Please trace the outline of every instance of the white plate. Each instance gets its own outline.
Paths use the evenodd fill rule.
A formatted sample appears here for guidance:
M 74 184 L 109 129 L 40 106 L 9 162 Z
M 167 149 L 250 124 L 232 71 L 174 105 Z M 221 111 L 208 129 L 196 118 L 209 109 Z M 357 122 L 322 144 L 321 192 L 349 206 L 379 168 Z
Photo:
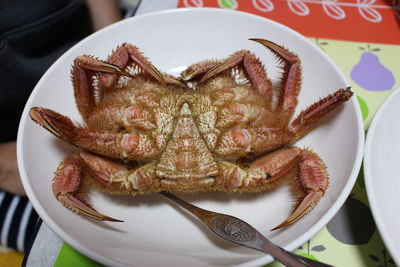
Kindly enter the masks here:
M 263 60 L 272 78 L 276 80 L 278 68 L 272 55 L 260 45 L 247 39 L 254 37 L 268 39 L 284 45 L 299 55 L 303 63 L 303 89 L 299 98 L 298 111 L 322 97 L 349 84 L 334 63 L 317 47 L 301 35 L 284 26 L 254 15 L 218 9 L 178 9 L 140 16 L 117 23 L 90 36 L 76 45 L 61 57 L 44 75 L 32 93 L 23 114 L 18 139 L 18 159 L 24 187 L 36 210 L 43 219 L 58 235 L 75 248 L 88 256 L 108 265 L 165 266 L 188 266 L 240 265 L 247 266 L 262 265 L 273 260 L 269 256 L 230 244 L 214 236 L 198 221 L 157 195 L 138 197 L 112 197 L 93 192 L 90 200 L 96 208 L 107 215 L 124 220 L 124 223 L 99 222 L 86 219 L 71 212 L 56 201 L 51 191 L 51 181 L 58 164 L 72 149 L 30 120 L 28 112 L 33 105 L 51 108 L 76 120 L 80 119 L 74 103 L 72 87 L 70 80 L 70 68 L 74 58 L 83 54 L 92 54 L 104 59 L 117 45 L 127 42 L 137 45 L 160 70 L 175 74 L 179 73 L 184 67 L 200 60 L 215 58 L 221 59 L 240 49 L 248 49 L 254 52 Z M 302 147 L 310 147 L 322 157 L 328 166 L 331 177 L 330 186 L 324 198 L 309 215 L 292 226 L 279 231 L 270 231 L 290 214 L 292 200 L 288 187 L 260 194 L 204 194 L 182 197 L 202 207 L 242 217 L 281 246 L 293 250 L 308 240 L 328 222 L 341 206 L 351 190 L 359 170 L 362 158 L 364 133 L 360 110 L 354 97 L 333 116 L 297 144 Z
M 399 177 L 400 173 L 400 122 L 399 118 L 400 112 L 400 88 L 398 88 L 387 97 L 380 107 L 370 125 L 366 140 L 364 160 L 364 175 L 368 198 L 372 212 L 380 233 L 395 262 L 400 266 L 400 232 L 399 228 L 400 216 L 399 207 L 400 209 L 400 181 Z

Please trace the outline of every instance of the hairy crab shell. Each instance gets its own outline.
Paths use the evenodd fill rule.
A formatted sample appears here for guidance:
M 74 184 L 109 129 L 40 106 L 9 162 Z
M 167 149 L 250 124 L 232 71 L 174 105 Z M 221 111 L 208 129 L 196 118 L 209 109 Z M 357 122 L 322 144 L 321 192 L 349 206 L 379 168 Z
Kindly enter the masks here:
M 30 110 L 31 118 L 58 137 L 85 150 L 68 156 L 59 166 L 53 182 L 53 191 L 57 199 L 73 211 L 100 220 L 115 220 L 96 211 L 80 198 L 84 179 L 92 179 L 99 188 L 110 194 L 132 195 L 165 191 L 178 192 L 222 191 L 229 192 L 255 192 L 272 189 L 284 182 L 290 182 L 296 193 L 297 201 L 292 214 L 278 228 L 291 224 L 309 212 L 324 194 L 328 186 L 328 176 L 325 164 L 319 156 L 311 151 L 293 146 L 295 142 L 312 130 L 321 118 L 349 99 L 353 95 L 349 88 L 338 90 L 315 103 L 293 118 L 301 83 L 301 62 L 297 56 L 281 46 L 263 39 L 251 39 L 270 49 L 282 62 L 283 74 L 278 96 L 274 97 L 274 91 L 263 64 L 250 51 L 240 50 L 224 60 L 207 60 L 191 65 L 177 78 L 159 71 L 144 57 L 137 47 L 125 43 L 114 51 L 107 61 L 102 61 L 90 56 L 81 56 L 75 59 L 71 72 L 76 104 L 85 124 L 77 125 L 68 118 L 50 109 L 35 107 Z

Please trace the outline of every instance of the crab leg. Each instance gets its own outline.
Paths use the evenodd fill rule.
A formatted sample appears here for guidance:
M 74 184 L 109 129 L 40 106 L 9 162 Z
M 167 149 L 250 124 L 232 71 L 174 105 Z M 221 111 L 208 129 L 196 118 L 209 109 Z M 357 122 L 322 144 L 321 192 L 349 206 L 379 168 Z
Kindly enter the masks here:
M 73 67 L 71 71 L 73 84 L 78 108 L 85 121 L 92 113 L 92 109 L 96 106 L 96 100 L 101 99 L 108 89 L 117 87 L 117 81 L 120 76 L 125 76 L 130 78 L 134 78 L 139 75 L 148 77 L 149 76 L 161 84 L 169 84 L 182 87 L 186 86 L 177 79 L 170 75 L 162 73 L 153 66 L 149 60 L 144 57 L 137 47 L 126 43 L 116 49 L 108 58 L 108 62 L 99 60 L 90 56 L 80 56 L 75 59 Z M 126 69 L 131 66 L 139 69 L 138 73 L 132 74 Z M 96 91 L 94 83 L 94 75 L 98 80 L 97 86 L 99 90 Z
M 129 77 L 132 77 L 132 75 L 116 66 L 111 64 L 94 58 L 90 56 L 78 56 L 74 61 L 73 67 L 71 71 L 72 79 L 77 106 L 80 112 L 84 119 L 85 119 L 91 114 L 93 109 L 96 105 L 95 92 L 95 88 L 92 77 L 98 73 L 102 73 L 117 74 Z
M 60 164 L 53 181 L 53 192 L 58 200 L 65 206 L 76 213 L 85 215 L 91 218 L 99 220 L 120 221 L 102 214 L 94 209 L 78 196 L 81 191 L 84 174 L 82 169 L 85 169 L 91 178 L 95 179 L 101 190 L 111 194 L 115 193 L 120 194 L 131 194 L 144 193 L 150 188 L 155 186 L 153 180 L 155 173 L 153 164 L 145 165 L 134 170 L 130 170 L 122 164 L 109 160 L 104 159 L 93 154 L 85 152 L 81 152 L 68 157 Z
M 275 110 L 281 113 L 281 118 L 287 122 L 290 120 L 297 105 L 297 98 L 300 90 L 301 76 L 301 64 L 299 59 L 296 55 L 284 48 L 268 40 L 254 38 L 249 40 L 257 42 L 261 44 L 267 48 L 283 62 L 283 75 L 280 87 L 280 93 L 277 105 L 276 104 Z
M 216 186 L 218 190 L 225 191 L 252 192 L 273 189 L 278 185 L 293 178 L 296 182 L 293 188 L 298 198 L 296 202 L 294 211 L 286 220 L 272 230 L 281 228 L 291 224 L 301 218 L 313 208 L 324 194 L 328 186 L 328 175 L 326 171 L 326 167 L 322 160 L 313 152 L 295 147 L 288 147 L 273 152 L 255 161 L 248 169 L 244 169 L 230 162 L 219 162 L 220 175 L 217 180 Z
M 160 83 L 164 85 L 167 84 L 173 84 L 179 86 L 183 86 L 183 84 L 177 79 L 170 75 L 161 72 L 140 52 L 139 48 L 135 46 L 128 43 L 125 43 L 117 48 L 107 59 L 108 62 L 117 66 L 121 69 L 124 69 L 131 65 L 135 66 L 140 67 L 142 71 L 140 74 L 145 75 L 149 74 L 153 78 Z M 116 75 L 110 75 L 100 79 L 100 86 L 104 86 L 109 87 L 117 79 Z
M 214 76 L 219 74 L 227 70 L 237 67 L 242 67 L 244 70 L 247 77 L 253 85 L 264 98 L 267 106 L 271 105 L 272 94 L 271 87 L 271 83 L 266 74 L 265 68 L 256 56 L 250 52 L 246 50 L 242 50 L 235 53 L 225 60 L 223 61 L 207 61 L 200 64 L 194 65 L 192 69 L 185 71 L 182 75 L 183 80 L 188 80 L 192 79 L 197 76 L 202 75 L 200 82 L 203 82 Z
M 221 133 L 215 151 L 219 155 L 224 156 L 251 152 L 257 155 L 276 149 L 284 145 L 293 143 L 304 136 L 314 128 L 320 120 L 333 110 L 348 100 L 353 94 L 349 88 L 344 89 L 340 89 L 334 93 L 318 101 L 299 114 L 297 118 L 287 127 L 282 127 L 282 121 L 277 121 L 275 127 L 267 120 L 271 121 L 270 117 L 263 116 L 262 109 L 255 113 L 247 106 L 243 104 L 234 104 L 222 110 L 217 126 L 224 127 L 230 127 L 235 126 L 234 129 L 229 129 Z M 254 124 L 257 123 L 258 127 L 246 127 L 246 124 L 250 119 L 255 119 Z M 263 124 L 271 126 L 262 128 Z M 243 128 L 240 123 L 244 121 Z M 224 117 L 225 113 L 229 114 Z
M 128 134 L 103 131 L 97 131 L 82 127 L 75 126 L 70 119 L 52 110 L 38 107 L 31 108 L 30 114 L 31 118 L 36 122 L 58 137 L 69 143 L 95 153 L 116 159 L 121 159 L 134 160 L 138 158 L 144 159 L 156 156 L 159 152 L 148 135 L 136 133 L 126 133 Z
M 79 155 L 89 172 L 91 177 L 97 181 L 102 190 L 110 194 L 114 194 L 115 193 L 119 195 L 123 194 L 130 195 L 140 193 L 156 192 L 160 181 L 153 179 L 156 177 L 155 170 L 155 163 L 149 163 L 137 168 L 128 169 L 125 165 L 111 160 L 105 159 L 94 154 L 84 152 L 80 152 Z
M 119 68 L 124 69 L 131 64 L 133 64 L 140 67 L 143 71 L 151 76 L 161 84 L 165 84 L 164 76 L 153 66 L 149 60 L 144 57 L 137 47 L 127 43 L 120 46 L 109 56 L 108 61 L 113 64 L 117 65 Z
M 235 53 L 227 59 L 221 62 L 215 61 L 207 61 L 201 64 L 197 64 L 183 73 L 183 80 L 189 80 L 199 75 L 203 75 L 200 82 L 202 82 L 218 74 L 227 70 L 238 66 L 242 66 L 247 76 L 252 84 L 265 99 L 266 104 L 271 108 L 272 104 L 272 98 L 271 81 L 266 77 L 266 72 L 262 64 L 253 54 L 246 50 L 242 50 Z M 284 75 L 282 79 L 281 90 L 278 102 L 274 109 L 282 113 L 282 120 L 289 121 L 297 105 L 297 98 L 300 89 L 301 75 L 301 63 L 297 56 L 286 49 L 270 41 L 262 39 L 258 39 L 252 38 L 251 40 L 259 43 L 271 50 L 283 63 L 283 71 Z
M 183 81 L 189 81 L 203 75 L 218 64 L 221 64 L 221 61 L 211 60 L 206 60 L 192 65 L 182 72 L 180 76 Z
M 286 220 L 272 230 L 284 227 L 293 223 L 308 213 L 318 202 L 324 194 L 328 186 L 329 182 L 325 164 L 318 156 L 318 155 L 308 150 L 302 150 L 295 147 L 278 150 L 260 159 L 252 164 L 248 170 L 249 177 L 262 177 L 263 173 L 267 183 L 272 183 L 277 182 L 281 179 L 288 176 L 295 176 L 299 186 L 294 186 L 294 191 L 300 196 L 296 202 L 294 211 L 292 213 Z M 294 175 L 290 171 L 295 171 L 297 166 L 298 169 Z
M 64 161 L 62 161 L 56 172 L 53 182 L 52 189 L 53 187 L 53 192 L 56 197 L 64 206 L 73 211 L 79 214 L 83 214 L 91 218 L 100 220 L 117 221 L 121 221 L 116 219 L 109 217 L 100 213 L 95 210 L 82 200 L 77 197 L 76 194 L 80 188 L 82 177 L 82 164 L 77 154 L 75 154 L 66 158 Z
M 269 151 L 282 147 L 282 146 L 292 142 L 293 138 L 293 134 L 285 129 L 273 127 L 248 128 L 239 128 L 230 129 L 220 134 L 219 139 L 214 151 L 219 156 L 241 155 L 245 155 L 248 153 L 252 153 L 255 155 L 260 155 Z
M 106 88 L 114 85 L 118 76 L 124 76 L 132 78 L 135 77 L 125 70 L 129 63 L 135 64 L 144 70 L 144 73 L 146 73 L 162 84 L 165 84 L 164 77 L 140 52 L 137 48 L 128 44 L 123 45 L 117 48 L 117 49 L 109 58 L 110 63 L 96 59 L 90 56 L 80 56 L 75 59 L 73 67 L 71 71 L 73 83 L 78 109 L 85 120 L 91 113 L 96 104 L 95 93 L 95 87 L 93 81 L 93 76 L 96 75 L 99 77 L 99 86 L 101 89 L 100 96 L 103 94 Z
M 293 142 L 299 139 L 305 135 L 313 129 L 320 119 L 343 103 L 350 99 L 353 94 L 349 86 L 348 88 L 339 90 L 318 101 L 310 106 L 299 114 L 295 120 L 289 125 L 289 130 L 294 134 L 295 138 L 292 140 Z

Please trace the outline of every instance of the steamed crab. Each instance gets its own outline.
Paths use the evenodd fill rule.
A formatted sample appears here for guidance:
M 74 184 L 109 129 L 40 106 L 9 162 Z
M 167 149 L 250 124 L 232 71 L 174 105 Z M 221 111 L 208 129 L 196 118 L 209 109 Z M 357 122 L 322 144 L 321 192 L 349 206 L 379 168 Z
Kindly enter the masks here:
M 224 60 L 207 60 L 191 65 L 177 78 L 159 71 L 143 55 L 137 47 L 126 43 L 116 48 L 105 62 L 90 56 L 80 56 L 75 59 L 71 73 L 77 107 L 84 121 L 82 125 L 73 122 L 68 118 L 52 110 L 40 107 L 33 107 L 30 112 L 31 118 L 61 139 L 84 150 L 65 157 L 56 171 L 52 186 L 55 197 L 68 209 L 95 219 L 118 221 L 99 212 L 85 202 L 82 193 L 86 180 L 90 179 L 105 193 L 121 195 L 134 195 L 165 191 L 174 192 L 194 192 L 213 191 L 236 192 L 255 192 L 272 189 L 290 180 L 296 194 L 296 201 L 292 214 L 276 228 L 284 227 L 298 220 L 311 210 L 324 194 L 328 186 L 328 176 L 325 164 L 319 156 L 310 150 L 291 145 L 311 131 L 321 118 L 350 98 L 352 94 L 349 88 L 340 89 L 313 104 L 293 118 L 301 83 L 301 63 L 297 55 L 270 41 L 259 39 L 250 39 L 263 45 L 275 54 L 282 64 L 283 75 L 278 90 L 274 90 L 263 65 L 254 54 L 246 50 L 238 51 Z

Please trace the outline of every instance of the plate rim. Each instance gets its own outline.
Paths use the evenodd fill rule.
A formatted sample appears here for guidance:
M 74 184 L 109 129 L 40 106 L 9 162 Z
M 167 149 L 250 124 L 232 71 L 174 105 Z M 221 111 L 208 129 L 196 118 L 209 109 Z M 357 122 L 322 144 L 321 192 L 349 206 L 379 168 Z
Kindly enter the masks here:
M 394 100 L 400 95 L 400 87 L 396 87 L 384 100 L 380 105 L 371 122 L 367 132 L 365 144 L 364 155 L 364 162 L 363 166 L 364 178 L 367 194 L 367 196 L 371 211 L 379 232 L 386 246 L 389 251 L 391 256 L 396 263 L 400 265 L 400 253 L 395 253 L 393 244 L 394 242 L 390 237 L 390 235 L 386 228 L 382 216 L 379 216 L 380 212 L 377 206 L 374 188 L 372 185 L 373 178 L 371 172 L 372 153 L 371 153 L 375 135 L 378 128 L 379 123 L 388 106 L 392 104 Z
M 21 174 L 21 179 L 29 199 L 36 211 L 43 220 L 62 240 L 81 253 L 91 258 L 108 265 L 124 265 L 100 254 L 85 246 L 77 242 L 64 230 L 54 221 L 49 217 L 31 189 L 30 183 L 25 169 L 22 150 L 23 146 L 23 135 L 26 120 L 22 119 L 29 116 L 28 113 L 37 90 L 36 88 L 40 87 L 51 71 L 54 68 L 76 47 L 100 34 L 105 31 L 109 31 L 120 24 L 127 23 L 131 20 L 135 20 L 155 16 L 171 13 L 199 12 L 206 13 L 210 12 L 215 13 L 224 13 L 250 17 L 273 25 L 288 31 L 304 41 L 309 45 L 313 46 L 318 53 L 332 66 L 339 75 L 343 82 L 350 85 L 349 81 L 335 62 L 306 37 L 293 29 L 287 26 L 267 18 L 241 11 L 236 11 L 218 8 L 174 8 L 172 9 L 162 10 L 139 15 L 115 23 L 104 28 L 97 32 L 91 34 L 74 45 L 63 54 L 51 65 L 38 82 L 32 91 L 24 108 L 19 126 L 17 138 L 17 153 L 18 167 Z M 332 218 L 339 210 L 344 203 L 353 188 L 361 167 L 364 149 L 364 127 L 361 110 L 355 96 L 349 102 L 354 106 L 357 123 L 356 127 L 358 137 L 357 150 L 355 156 L 353 167 L 345 185 L 341 193 L 332 206 L 318 221 L 296 239 L 286 246 L 285 249 L 293 251 L 306 242 L 321 230 Z M 271 256 L 265 255 L 237 266 L 252 266 L 262 264 L 266 264 L 274 260 Z

